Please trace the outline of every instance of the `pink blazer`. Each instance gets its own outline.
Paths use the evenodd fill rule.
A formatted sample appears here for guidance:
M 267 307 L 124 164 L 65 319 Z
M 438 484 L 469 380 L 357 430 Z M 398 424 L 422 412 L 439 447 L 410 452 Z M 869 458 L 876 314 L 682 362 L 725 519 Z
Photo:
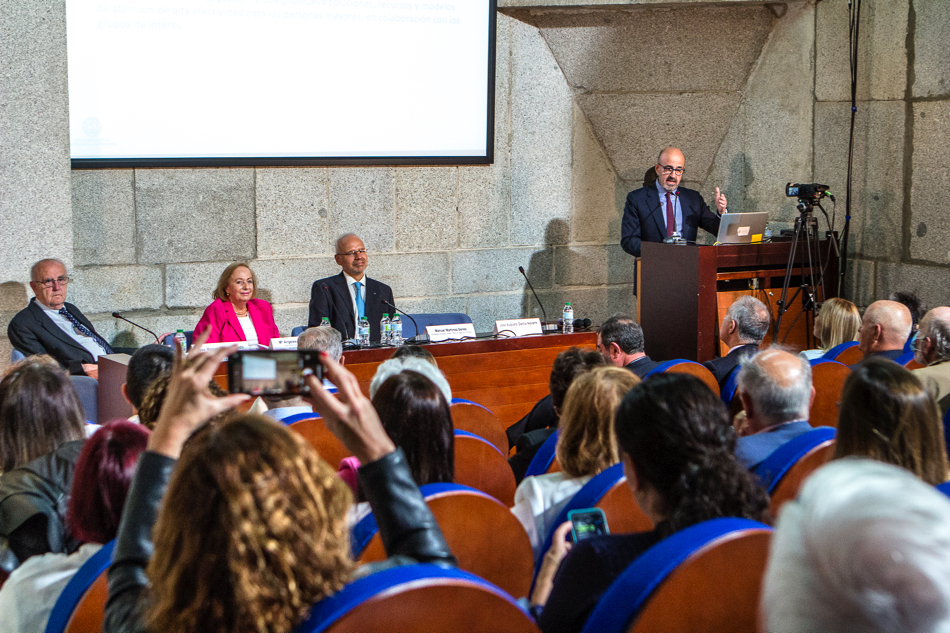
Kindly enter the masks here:
M 194 330 L 195 338 L 206 329 L 212 330 L 207 343 L 246 341 L 246 337 L 238 319 L 230 302 L 216 298 L 213 303 L 207 307 L 203 315 Z M 273 315 L 273 308 L 269 302 L 259 299 L 251 299 L 247 305 L 248 312 L 258 338 L 258 342 L 262 345 L 268 345 L 271 339 L 280 337 Z

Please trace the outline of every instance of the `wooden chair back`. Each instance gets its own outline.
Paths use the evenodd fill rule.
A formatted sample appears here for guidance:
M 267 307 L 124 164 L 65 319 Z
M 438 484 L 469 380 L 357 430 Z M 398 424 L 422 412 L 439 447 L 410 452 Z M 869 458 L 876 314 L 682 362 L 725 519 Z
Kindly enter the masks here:
M 357 605 L 341 604 L 349 586 L 330 598 L 335 611 L 333 621 L 327 624 L 305 622 L 296 633 L 310 633 L 317 630 L 327 633 L 422 633 L 458 631 L 492 631 L 498 633 L 539 633 L 539 629 L 527 613 L 518 606 L 514 599 L 484 581 L 459 570 L 446 570 L 430 565 L 414 565 L 386 570 L 355 582 L 372 581 L 382 575 L 408 575 L 419 569 L 435 569 L 429 577 L 412 578 L 370 591 L 362 591 Z M 311 616 L 318 619 L 322 614 L 319 602 Z
M 832 439 L 818 445 L 807 453 L 793 465 L 777 484 L 772 492 L 770 502 L 770 512 L 774 518 L 777 518 L 782 505 L 796 497 L 803 482 L 812 472 L 830 460 L 834 453 L 836 440 Z
M 474 403 L 458 402 L 450 406 L 454 428 L 470 432 L 489 441 L 504 454 L 508 452 L 508 441 L 506 431 L 499 419 L 487 408 Z
M 635 500 L 625 478 L 623 478 L 612 487 L 595 506 L 604 511 L 607 521 L 608 528 L 611 534 L 632 533 L 652 530 L 654 526 L 648 517 L 644 514 Z
M 328 428 L 322 418 L 315 417 L 301 420 L 288 425 L 289 429 L 301 435 L 318 453 L 322 459 L 335 469 L 339 466 L 341 460 L 352 455 Z
M 494 497 L 510 508 L 514 503 L 514 497 L 516 486 L 514 474 L 505 457 L 495 446 L 486 440 L 476 437 L 456 435 L 454 444 L 455 478 L 456 482 L 482 491 Z
M 903 366 L 907 369 L 912 371 L 918 369 L 922 368 L 926 366 L 916 361 L 917 360 L 913 358 Z
M 727 536 L 711 543 L 695 553 L 675 569 L 648 599 L 628 630 L 632 633 L 675 631 L 679 633 L 705 633 L 711 631 L 722 633 L 755 633 L 757 629 L 757 614 L 762 582 L 768 556 L 771 532 L 766 530 L 751 530 Z
M 95 633 L 101 631 L 104 622 L 105 610 L 108 594 L 107 572 L 103 572 L 97 578 L 83 596 L 66 625 L 65 633 Z
M 453 491 L 426 497 L 426 501 L 459 563 L 459 568 L 474 574 L 496 585 L 513 596 L 527 596 L 530 590 L 534 563 L 532 548 L 527 534 L 518 519 L 500 501 L 476 491 Z M 361 563 L 384 560 L 387 556 L 378 532 L 369 543 L 360 558 Z
M 683 360 L 665 362 L 666 367 L 662 370 L 667 372 L 691 374 L 702 380 L 718 397 L 720 394 L 720 387 L 718 382 L 712 372 L 702 365 L 693 361 Z
M 864 356 L 856 343 L 854 344 L 843 348 L 834 358 L 830 359 L 849 366 L 857 363 L 863 360 Z
M 812 365 L 812 382 L 816 392 L 809 416 L 809 421 L 813 427 L 823 426 L 837 427 L 838 415 L 838 404 L 845 381 L 852 371 L 848 366 L 837 362 L 817 362 Z

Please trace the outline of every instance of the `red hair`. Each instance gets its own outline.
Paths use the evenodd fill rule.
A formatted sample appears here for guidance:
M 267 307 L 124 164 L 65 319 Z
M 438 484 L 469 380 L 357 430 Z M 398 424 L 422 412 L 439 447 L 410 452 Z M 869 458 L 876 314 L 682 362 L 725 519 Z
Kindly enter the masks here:
M 136 466 L 138 457 L 146 448 L 149 432 L 144 426 L 124 420 L 116 420 L 102 426 L 84 444 L 76 466 L 67 513 L 67 525 L 73 537 L 84 543 L 106 543 L 115 538 L 126 497 Z

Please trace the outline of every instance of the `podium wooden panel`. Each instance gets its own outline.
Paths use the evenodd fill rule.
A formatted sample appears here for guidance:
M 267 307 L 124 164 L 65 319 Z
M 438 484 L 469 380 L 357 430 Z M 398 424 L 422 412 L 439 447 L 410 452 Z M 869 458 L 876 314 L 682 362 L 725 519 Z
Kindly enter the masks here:
M 122 419 L 130 417 L 133 412 L 133 407 L 124 397 L 121 392 L 121 385 L 125 383 L 130 355 L 122 353 L 103 355 L 98 358 L 98 409 L 100 422 L 106 422 L 116 419 Z
M 719 325 L 726 309 L 739 294 L 752 294 L 768 305 L 775 317 L 791 245 L 791 241 L 776 241 L 771 243 L 706 246 L 643 243 L 638 268 L 638 313 L 644 333 L 647 354 L 657 361 L 681 358 L 702 362 L 717 357 Z M 793 278 L 788 297 L 790 308 L 783 318 L 779 342 L 785 341 L 790 347 L 803 347 L 812 326 L 810 318 L 798 316 L 802 306 L 802 296 L 792 299 L 803 271 L 808 271 L 807 254 L 800 245 L 793 263 Z M 838 296 L 838 261 L 829 247 L 831 242 L 824 240 L 819 243 L 823 263 L 826 263 L 824 297 Z M 816 280 L 818 276 L 818 261 L 813 259 Z M 753 290 L 747 287 L 754 283 L 759 287 Z M 766 342 L 771 343 L 771 330 Z

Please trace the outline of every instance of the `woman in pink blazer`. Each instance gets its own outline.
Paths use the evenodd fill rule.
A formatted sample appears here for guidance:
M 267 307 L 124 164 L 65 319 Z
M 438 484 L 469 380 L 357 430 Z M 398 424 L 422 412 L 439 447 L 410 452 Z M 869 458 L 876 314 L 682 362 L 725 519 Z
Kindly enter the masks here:
M 273 308 L 269 302 L 255 298 L 257 285 L 256 276 L 247 264 L 238 262 L 228 266 L 221 275 L 213 295 L 215 300 L 206 309 L 194 331 L 196 337 L 205 330 L 212 330 L 207 343 L 247 341 L 267 346 L 272 338 L 280 337 L 273 315 Z

